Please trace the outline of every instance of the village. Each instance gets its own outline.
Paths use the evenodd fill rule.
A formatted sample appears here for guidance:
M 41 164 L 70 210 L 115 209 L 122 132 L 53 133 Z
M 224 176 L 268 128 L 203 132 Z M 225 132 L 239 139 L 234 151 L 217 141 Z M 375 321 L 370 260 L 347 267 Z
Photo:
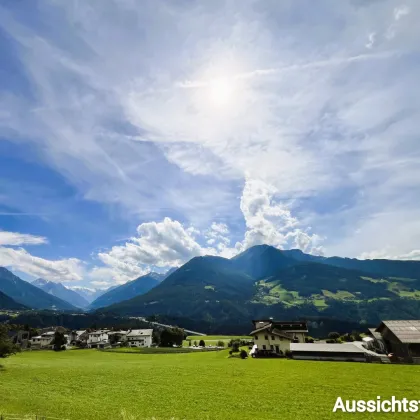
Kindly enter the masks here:
M 249 340 L 243 340 L 236 346 L 239 352 L 239 345 L 248 347 L 248 355 L 253 358 L 286 357 L 298 360 L 340 361 L 420 364 L 420 320 L 391 320 L 383 321 L 375 328 L 370 328 L 356 341 L 347 334 L 343 342 L 331 333 L 332 338 L 316 341 L 308 336 L 308 324 L 304 321 L 276 321 L 272 319 L 252 321 L 254 328 L 249 335 Z M 158 347 L 159 344 L 154 341 L 154 329 L 140 329 L 118 330 L 108 329 L 68 330 L 63 327 L 51 327 L 38 330 L 39 334 L 31 336 L 30 331 L 9 331 L 9 338 L 23 350 L 49 350 L 56 349 L 55 337 L 58 333 L 62 338 L 60 350 L 77 348 L 102 350 L 122 347 L 135 348 L 145 348 Z M 223 342 L 215 343 L 211 341 L 206 344 L 204 335 L 200 343 L 183 340 L 184 347 L 194 350 L 221 350 L 225 348 Z M 175 344 L 170 343 L 170 347 L 182 347 L 179 341 Z

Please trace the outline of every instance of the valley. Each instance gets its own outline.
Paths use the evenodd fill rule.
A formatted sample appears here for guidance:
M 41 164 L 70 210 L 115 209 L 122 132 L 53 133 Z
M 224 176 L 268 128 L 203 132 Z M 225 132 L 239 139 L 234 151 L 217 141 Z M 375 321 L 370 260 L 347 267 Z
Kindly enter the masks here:
M 380 319 L 391 318 L 416 319 L 420 313 L 420 261 L 362 260 L 334 257 L 328 258 L 306 254 L 298 250 L 282 250 L 266 245 L 252 247 L 231 259 L 211 256 L 195 257 L 179 268 L 171 268 L 166 274 L 150 273 L 121 285 L 104 290 L 90 303 L 77 293 L 77 289 L 70 290 L 61 284 L 39 280 L 31 284 L 20 279 L 4 268 L 0 270 L 0 291 L 9 299 L 3 298 L 3 306 L 13 306 L 10 299 L 15 301 L 14 307 L 22 311 L 26 309 L 88 313 L 114 317 L 157 317 L 171 325 L 180 325 L 193 331 L 220 334 L 246 334 L 249 320 L 258 317 L 273 317 L 280 319 L 340 320 L 361 325 L 376 325 Z

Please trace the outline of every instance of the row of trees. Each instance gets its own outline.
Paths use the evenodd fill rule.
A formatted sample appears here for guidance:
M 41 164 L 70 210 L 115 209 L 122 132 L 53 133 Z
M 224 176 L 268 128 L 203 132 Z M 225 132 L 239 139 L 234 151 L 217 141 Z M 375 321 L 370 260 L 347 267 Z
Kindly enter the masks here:
M 20 347 L 14 344 L 13 343 L 10 339 L 8 334 L 9 328 L 6 324 L 0 324 L 0 358 L 5 358 L 20 351 Z
M 346 342 L 361 341 L 362 337 L 360 333 L 356 331 L 351 332 L 353 333 L 346 333 L 341 335 L 337 332 L 330 332 L 328 335 L 328 339 L 325 341 L 328 343 L 335 343 Z

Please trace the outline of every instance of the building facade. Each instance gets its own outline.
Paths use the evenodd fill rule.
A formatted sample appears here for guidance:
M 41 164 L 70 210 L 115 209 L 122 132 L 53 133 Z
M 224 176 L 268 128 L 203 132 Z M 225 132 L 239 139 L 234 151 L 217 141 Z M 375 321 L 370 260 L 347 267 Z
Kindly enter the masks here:
M 290 343 L 304 343 L 306 335 L 308 331 L 306 322 L 283 321 L 263 320 L 253 320 L 254 328 L 255 328 L 250 334 L 253 338 L 257 351 L 270 351 L 279 354 L 283 354 L 290 349 Z
M 377 334 L 372 334 L 378 342 L 382 341 L 385 345 L 388 352 L 392 354 L 396 359 L 406 362 L 420 364 L 420 320 L 390 320 L 388 321 L 382 321 L 380 325 L 373 331 Z
M 128 332 L 126 336 L 127 344 L 130 347 L 151 347 L 152 343 L 153 329 L 143 329 L 141 330 L 132 330 Z

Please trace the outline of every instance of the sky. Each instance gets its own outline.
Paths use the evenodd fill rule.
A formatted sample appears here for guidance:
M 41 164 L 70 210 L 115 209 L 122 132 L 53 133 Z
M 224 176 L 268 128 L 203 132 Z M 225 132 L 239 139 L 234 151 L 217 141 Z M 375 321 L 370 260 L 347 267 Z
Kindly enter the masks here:
M 6 266 L 26 280 L 40 277 L 72 287 L 82 286 L 102 288 L 132 280 L 152 270 L 161 272 L 204 254 L 230 258 L 251 246 L 266 243 L 282 249 L 297 248 L 316 255 L 368 258 L 420 259 L 420 89 L 420 2 L 389 0 L 318 0 L 231 0 L 198 1 L 140 0 L 5 0 L 0 3 L 0 266 Z

